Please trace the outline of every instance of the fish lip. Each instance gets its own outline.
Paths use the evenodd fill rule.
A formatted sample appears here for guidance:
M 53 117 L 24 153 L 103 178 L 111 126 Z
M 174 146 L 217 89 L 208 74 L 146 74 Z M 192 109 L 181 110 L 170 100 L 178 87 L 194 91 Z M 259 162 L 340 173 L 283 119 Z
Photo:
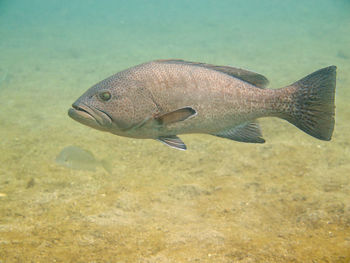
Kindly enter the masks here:
M 92 106 L 89 106 L 84 103 L 76 103 L 72 104 L 72 108 L 69 109 L 68 114 L 70 117 L 78 121 L 90 126 L 95 122 L 95 124 L 97 124 L 102 127 L 108 127 L 112 124 L 112 120 L 111 116 L 104 111 Z
M 81 113 L 87 114 L 89 116 L 95 119 L 93 115 L 86 109 L 88 108 L 83 106 L 85 105 L 82 104 L 78 105 L 76 104 L 72 104 L 72 108 L 77 111 Z

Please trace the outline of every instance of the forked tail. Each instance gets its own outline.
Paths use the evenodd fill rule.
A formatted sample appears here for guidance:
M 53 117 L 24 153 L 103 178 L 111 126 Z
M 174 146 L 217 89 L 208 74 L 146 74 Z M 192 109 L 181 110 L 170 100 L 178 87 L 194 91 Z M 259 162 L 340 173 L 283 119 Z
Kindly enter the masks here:
M 288 95 L 286 99 L 290 103 L 284 104 L 285 108 L 281 117 L 285 119 L 308 134 L 318 139 L 328 141 L 331 139 L 334 128 L 334 124 L 335 106 L 334 102 L 335 98 L 336 76 L 336 66 L 331 66 L 319 70 L 309 75 L 287 87 L 283 89 Z

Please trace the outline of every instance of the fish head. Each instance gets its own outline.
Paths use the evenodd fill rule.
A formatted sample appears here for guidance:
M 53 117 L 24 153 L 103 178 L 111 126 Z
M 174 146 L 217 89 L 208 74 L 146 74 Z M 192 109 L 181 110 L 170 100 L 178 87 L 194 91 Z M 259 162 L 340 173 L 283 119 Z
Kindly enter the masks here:
M 128 82 L 118 80 L 113 76 L 96 84 L 89 89 L 74 102 L 68 112 L 68 115 L 75 120 L 83 124 L 96 129 L 104 131 L 108 131 L 113 133 L 127 129 L 133 125 L 134 113 L 134 104 L 128 93 Z

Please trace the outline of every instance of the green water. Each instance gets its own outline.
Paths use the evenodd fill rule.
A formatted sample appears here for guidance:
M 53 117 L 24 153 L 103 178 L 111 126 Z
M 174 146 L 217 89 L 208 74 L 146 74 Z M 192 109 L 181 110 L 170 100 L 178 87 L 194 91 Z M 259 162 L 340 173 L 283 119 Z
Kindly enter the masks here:
M 350 0 L 224 1 L 195 0 L 169 1 L 96 1 L 40 1 L 0 0 L 0 262 L 316 262 L 350 262 L 350 110 Z M 332 141 L 325 142 L 312 138 L 283 120 L 268 118 L 260 121 L 266 143 L 262 145 L 244 144 L 207 135 L 181 135 L 189 151 L 177 151 L 153 140 L 140 140 L 121 137 L 91 129 L 72 120 L 66 115 L 70 105 L 90 86 L 116 72 L 148 60 L 178 58 L 221 65 L 232 65 L 256 71 L 269 77 L 271 89 L 285 86 L 320 68 L 332 65 L 337 65 L 336 124 Z M 114 167 L 110 175 L 100 166 L 96 172 L 69 169 L 56 164 L 55 159 L 63 147 L 77 145 L 92 152 L 99 159 L 108 159 Z

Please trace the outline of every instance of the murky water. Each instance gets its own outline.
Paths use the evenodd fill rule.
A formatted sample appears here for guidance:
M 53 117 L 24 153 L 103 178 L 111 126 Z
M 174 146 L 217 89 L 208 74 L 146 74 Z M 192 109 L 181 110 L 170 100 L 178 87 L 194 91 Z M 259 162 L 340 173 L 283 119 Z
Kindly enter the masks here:
M 350 135 L 350 2 L 345 0 L 291 1 L 211 1 L 207 0 L 183 1 L 40 1 L 0 0 L 0 262 L 350 262 Z M 172 149 L 152 140 L 140 140 L 120 137 L 94 130 L 71 120 L 66 113 L 73 101 L 93 84 L 118 71 L 143 62 L 163 58 L 176 58 L 222 65 L 232 65 L 253 70 L 269 77 L 271 89 L 285 86 L 322 67 L 337 64 L 336 125 L 332 141 L 325 142 L 314 139 L 283 120 L 269 118 L 260 121 L 266 143 L 262 145 L 244 144 L 207 135 L 181 135 L 190 150 L 185 152 Z M 62 149 L 71 144 L 92 152 L 97 159 L 110 161 L 114 170 L 110 175 L 100 166 L 96 172 L 70 169 L 56 164 L 55 159 Z

